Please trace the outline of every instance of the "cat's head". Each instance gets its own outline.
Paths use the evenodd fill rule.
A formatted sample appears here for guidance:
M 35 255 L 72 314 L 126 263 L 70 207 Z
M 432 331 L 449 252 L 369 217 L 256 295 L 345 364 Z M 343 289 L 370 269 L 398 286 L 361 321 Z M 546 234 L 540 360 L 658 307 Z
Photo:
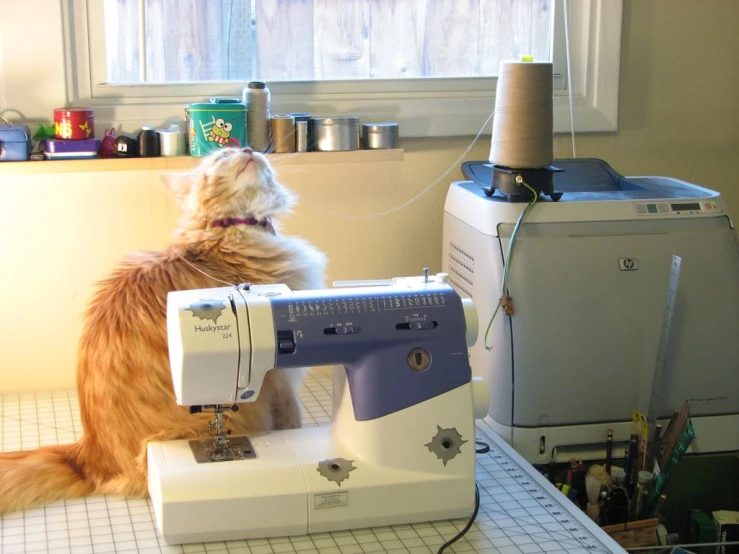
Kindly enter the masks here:
M 253 217 L 260 219 L 267 217 L 277 217 L 289 211 L 295 202 L 295 196 L 287 189 L 275 180 L 275 172 L 265 156 L 248 148 L 224 148 L 204 158 L 194 170 L 185 174 L 164 174 L 163 178 L 168 187 L 175 193 L 186 216 L 203 221 L 211 221 L 227 217 Z

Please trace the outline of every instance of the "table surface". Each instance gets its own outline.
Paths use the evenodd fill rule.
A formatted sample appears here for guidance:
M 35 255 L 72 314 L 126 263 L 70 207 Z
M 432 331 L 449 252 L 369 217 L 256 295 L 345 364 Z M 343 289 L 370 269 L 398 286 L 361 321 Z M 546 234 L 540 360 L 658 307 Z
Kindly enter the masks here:
M 42 508 L 0 516 L 0 552 L 7 554 L 26 552 L 83 553 L 103 552 L 176 553 L 204 552 L 269 554 L 288 553 L 356 554 L 378 552 L 409 553 L 433 553 L 468 523 L 465 519 L 400 525 L 281 538 L 204 543 L 167 546 L 156 531 L 153 509 L 149 500 L 106 496 L 91 496 L 54 503 Z M 491 429 L 479 420 L 477 438 L 492 446 L 488 453 L 478 455 L 477 474 L 481 504 L 475 523 L 467 533 L 446 551 L 485 554 L 569 553 L 573 554 L 625 552 Z M 0 395 L 0 451 L 26 450 L 45 445 L 72 442 L 82 435 L 76 391 L 64 390 L 39 393 Z M 331 374 L 329 368 L 314 368 L 309 373 L 299 394 L 304 410 L 304 426 L 327 425 L 331 420 Z

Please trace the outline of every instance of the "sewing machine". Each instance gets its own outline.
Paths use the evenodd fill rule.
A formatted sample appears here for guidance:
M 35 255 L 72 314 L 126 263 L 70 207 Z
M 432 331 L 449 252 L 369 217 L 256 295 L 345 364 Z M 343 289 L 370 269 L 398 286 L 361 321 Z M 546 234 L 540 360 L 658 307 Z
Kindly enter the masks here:
M 253 285 L 173 292 L 168 295 L 167 318 L 171 369 L 177 403 L 195 410 L 214 409 L 213 439 L 153 442 L 148 445 L 148 486 L 160 533 L 169 544 L 292 535 L 471 516 L 475 503 L 475 418 L 483 418 L 488 409 L 487 386 L 471 374 L 467 349 L 477 338 L 477 315 L 471 300 L 461 300 L 442 274 L 430 277 L 426 270 L 423 277 L 393 279 L 388 285 L 293 292 L 285 285 Z M 252 434 L 247 437 L 230 437 L 223 430 L 223 411 L 257 400 L 266 371 L 335 364 L 344 365 L 334 370 L 332 425 Z

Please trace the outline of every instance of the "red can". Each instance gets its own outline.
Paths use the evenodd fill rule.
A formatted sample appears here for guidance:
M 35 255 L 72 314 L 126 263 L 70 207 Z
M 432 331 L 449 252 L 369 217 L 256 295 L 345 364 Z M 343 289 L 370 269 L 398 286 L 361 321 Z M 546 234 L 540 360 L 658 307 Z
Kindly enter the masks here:
M 89 139 L 94 138 L 94 109 L 88 108 L 62 108 L 54 110 L 54 132 L 55 138 L 70 140 Z

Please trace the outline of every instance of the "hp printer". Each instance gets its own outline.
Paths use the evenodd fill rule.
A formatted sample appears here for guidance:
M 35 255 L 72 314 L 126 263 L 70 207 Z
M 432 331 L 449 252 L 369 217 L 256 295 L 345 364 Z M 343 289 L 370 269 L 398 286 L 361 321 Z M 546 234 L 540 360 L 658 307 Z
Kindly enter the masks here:
M 491 184 L 491 164 L 471 161 L 462 167 L 469 180 L 451 183 L 444 209 L 442 268 L 459 295 L 473 299 L 479 313 L 480 337 L 471 351 L 472 373 L 483 377 L 491 389 L 487 422 L 531 463 L 571 459 L 596 459 L 603 456 L 608 428 L 613 430 L 615 446 L 628 442 L 634 409 L 646 413 L 650 398 L 673 254 L 683 259 L 661 385 L 659 420 L 665 420 L 687 400 L 696 436 L 691 449 L 705 452 L 739 450 L 739 254 L 734 226 L 720 193 L 668 177 L 623 177 L 601 159 L 555 160 L 554 196 L 539 198 L 522 222 L 508 270 L 508 290 L 516 311 L 510 317 L 501 312 L 491 320 L 500 295 L 508 247 L 514 226 L 527 203 L 511 201 Z

